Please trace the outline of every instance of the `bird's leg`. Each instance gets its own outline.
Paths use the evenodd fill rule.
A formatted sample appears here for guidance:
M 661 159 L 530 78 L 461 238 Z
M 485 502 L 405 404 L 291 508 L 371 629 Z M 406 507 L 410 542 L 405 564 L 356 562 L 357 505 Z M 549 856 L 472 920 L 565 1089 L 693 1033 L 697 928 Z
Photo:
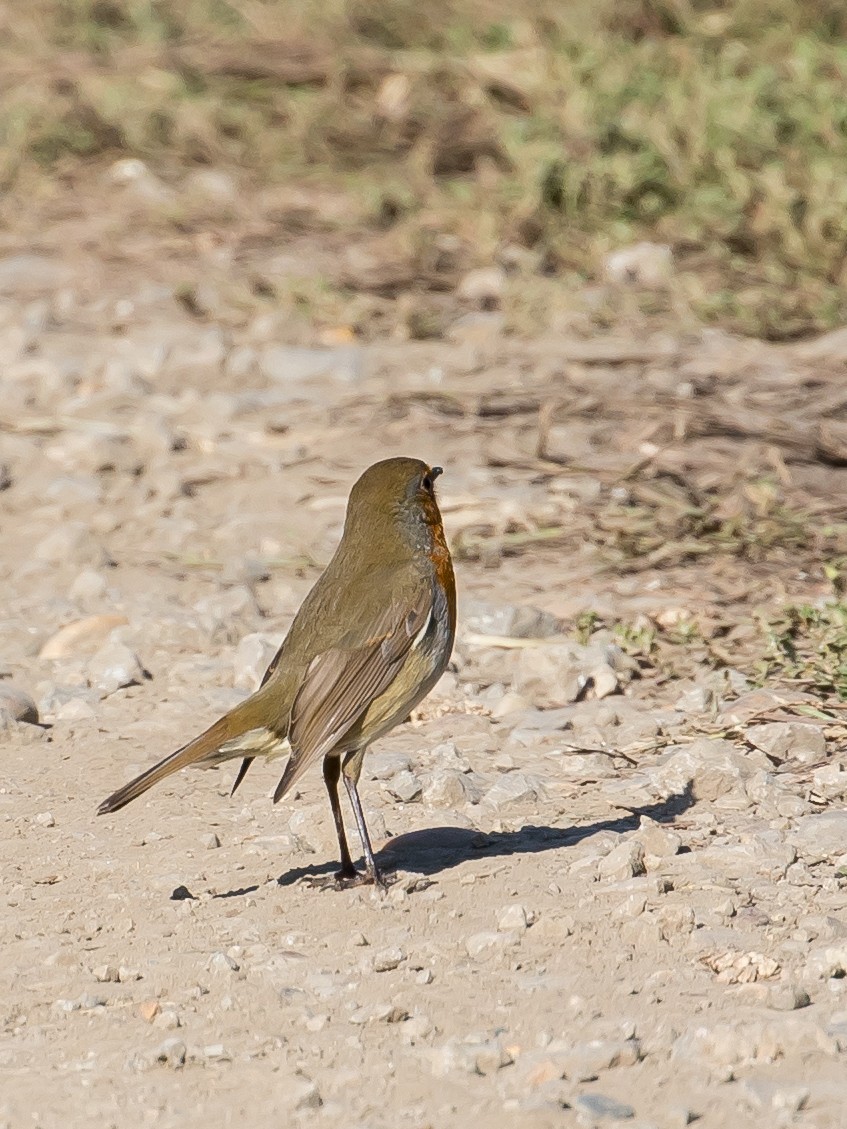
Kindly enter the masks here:
M 345 756 L 342 768 L 344 782 L 352 807 L 365 858 L 366 874 L 360 877 L 360 881 L 371 883 L 384 891 L 387 887 L 388 883 L 376 864 L 357 788 L 357 784 L 361 770 L 365 749 L 363 748 L 349 753 Z
M 351 858 L 346 839 L 338 792 L 338 782 L 341 771 L 341 756 L 326 756 L 323 762 L 323 774 L 330 801 L 338 840 L 341 866 L 335 877 L 339 881 L 351 880 L 359 877 Z

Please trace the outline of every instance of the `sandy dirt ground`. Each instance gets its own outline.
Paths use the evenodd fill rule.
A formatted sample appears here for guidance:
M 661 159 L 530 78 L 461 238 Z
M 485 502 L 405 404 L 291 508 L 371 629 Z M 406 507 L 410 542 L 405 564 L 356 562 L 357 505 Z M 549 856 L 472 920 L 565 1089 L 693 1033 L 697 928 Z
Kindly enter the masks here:
M 237 320 L 225 304 L 191 312 L 174 291 L 190 272 L 207 287 L 255 264 L 228 262 L 214 246 L 176 260 L 62 253 L 61 239 L 38 254 L 10 245 L 0 263 L 0 592 L 2 914 L 0 918 L 0 1126 L 343 1126 L 457 1129 L 468 1126 L 833 1127 L 846 1124 L 847 842 L 843 732 L 803 686 L 754 685 L 753 614 L 829 594 L 819 563 L 845 480 L 839 426 L 843 342 L 773 347 L 708 333 L 629 325 L 599 338 L 573 331 L 530 342 L 504 338 L 494 313 L 462 317 L 447 341 L 355 343 L 342 332 L 312 338 L 271 312 Z M 401 452 L 445 466 L 440 492 L 461 593 L 459 636 L 451 669 L 414 717 L 370 751 L 361 792 L 383 863 L 397 873 L 388 894 L 315 888 L 336 864 L 336 842 L 319 771 L 276 808 L 270 800 L 280 766 L 257 766 L 231 800 L 234 767 L 177 775 L 116 816 L 95 817 L 99 800 L 248 694 L 336 543 L 349 486 L 370 461 Z M 678 629 L 670 667 L 638 652 L 637 637 L 658 625 Z M 801 529 L 783 517 L 788 501 L 815 516 Z

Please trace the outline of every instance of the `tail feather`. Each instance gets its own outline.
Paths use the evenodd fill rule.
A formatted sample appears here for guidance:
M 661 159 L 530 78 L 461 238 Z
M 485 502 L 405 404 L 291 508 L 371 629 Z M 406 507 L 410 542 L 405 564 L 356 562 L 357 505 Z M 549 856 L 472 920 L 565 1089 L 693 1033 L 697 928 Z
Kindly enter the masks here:
M 240 756 L 245 757 L 245 765 L 257 754 L 272 758 L 283 754 L 288 747 L 286 738 L 268 727 L 251 725 L 251 713 L 243 708 L 249 703 L 243 703 L 190 742 L 162 760 L 119 789 L 102 802 L 97 810 L 100 815 L 115 812 L 141 795 L 154 785 L 171 774 L 191 765 L 209 766 Z M 243 764 L 235 785 L 240 783 L 246 769 Z
M 230 795 L 233 796 L 243 780 L 252 763 L 255 758 L 251 756 L 249 757 L 244 757 L 233 784 Z
M 211 730 L 168 756 L 119 789 L 102 802 L 98 808 L 98 814 L 102 815 L 116 811 L 140 796 L 151 787 L 169 775 L 192 764 L 214 749 Z
M 286 765 L 283 775 L 276 788 L 273 797 L 273 803 L 276 804 L 294 784 L 311 764 L 311 760 L 293 752 Z

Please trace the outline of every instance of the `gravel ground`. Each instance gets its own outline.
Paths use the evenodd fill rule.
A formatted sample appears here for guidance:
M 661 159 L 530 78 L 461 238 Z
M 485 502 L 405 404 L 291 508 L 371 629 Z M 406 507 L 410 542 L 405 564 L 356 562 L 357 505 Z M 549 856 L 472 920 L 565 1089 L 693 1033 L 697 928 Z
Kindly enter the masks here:
M 0 511 L 2 519 L 0 670 L 0 811 L 5 909 L 0 918 L 0 1127 L 308 1125 L 451 1129 L 458 1126 L 813 1127 L 843 1126 L 847 1040 L 847 783 L 841 737 L 802 688 L 754 684 L 744 645 L 752 610 L 825 595 L 812 544 L 773 542 L 770 555 L 677 552 L 669 534 L 626 564 L 610 513 L 640 497 L 646 478 L 621 471 L 663 459 L 727 497 L 762 464 L 785 470 L 784 489 L 831 500 L 843 483 L 836 459 L 793 459 L 815 421 L 769 435 L 701 429 L 702 442 L 687 443 L 678 408 L 696 422 L 729 387 L 775 397 L 818 387 L 829 356 L 692 334 L 508 341 L 492 314 L 461 320 L 448 343 L 303 343 L 267 314 L 234 327 L 225 310 L 193 318 L 161 276 L 30 253 L 0 260 Z M 414 717 L 370 751 L 361 788 L 382 862 L 397 871 L 390 892 L 322 890 L 309 881 L 334 869 L 336 844 L 319 772 L 275 809 L 276 766 L 257 769 L 230 800 L 233 768 L 179 774 L 115 817 L 95 818 L 96 804 L 133 774 L 189 738 L 251 690 L 338 538 L 348 487 L 369 461 L 400 452 L 444 465 L 441 494 L 462 597 L 454 665 Z M 721 619 L 722 663 L 698 641 L 680 645 L 677 677 L 643 663 L 601 622 L 579 630 L 585 612 L 633 623 L 681 623 L 688 614 Z M 675 420 L 677 447 L 656 433 Z M 694 388 L 708 406 L 687 408 Z

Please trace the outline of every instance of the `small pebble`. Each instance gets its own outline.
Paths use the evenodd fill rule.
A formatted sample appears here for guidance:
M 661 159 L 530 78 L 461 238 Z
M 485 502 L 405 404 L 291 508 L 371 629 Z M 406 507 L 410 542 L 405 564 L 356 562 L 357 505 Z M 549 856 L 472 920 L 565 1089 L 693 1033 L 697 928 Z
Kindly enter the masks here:
M 497 927 L 500 932 L 516 931 L 524 934 L 532 918 L 523 905 L 516 903 L 500 909 L 497 920 Z
M 103 597 L 106 591 L 107 583 L 104 577 L 93 569 L 84 569 L 73 581 L 68 591 L 69 599 L 82 603 L 99 599 Z
M 175 1069 L 182 1067 L 185 1063 L 187 1054 L 187 1048 L 185 1043 L 181 1038 L 173 1037 L 164 1041 L 159 1047 L 156 1053 L 156 1058 L 161 1062 L 165 1063 Z
M 30 724 L 38 724 L 39 718 L 38 708 L 33 698 L 25 691 L 10 683 L 0 682 L 0 708 L 8 713 L 13 720 Z
M 208 1045 L 203 1048 L 203 1054 L 206 1059 L 221 1061 L 229 1060 L 231 1056 L 226 1051 L 223 1044 L 217 1043 Z
M 179 1028 L 181 1024 L 179 1016 L 173 1008 L 167 1008 L 154 1015 L 152 1020 L 153 1026 L 159 1029 L 171 1030 Z
M 420 799 L 422 794 L 422 787 L 419 779 L 411 771 L 405 770 L 398 773 L 389 780 L 385 786 L 387 791 L 398 800 L 404 803 L 411 803 Z
M 319 1109 L 323 1103 L 318 1087 L 314 1082 L 306 1079 L 295 1079 L 291 1094 L 291 1107 L 296 1111 Z
M 365 762 L 366 770 L 371 780 L 388 781 L 402 772 L 410 771 L 412 766 L 411 759 L 405 754 L 392 751 L 377 751 L 370 754 Z
M 589 1119 L 614 1120 L 627 1120 L 635 1117 L 635 1111 L 633 1107 L 606 1095 L 595 1093 L 581 1094 L 576 1100 L 574 1104 L 578 1114 L 584 1118 L 586 1114 Z
M 464 944 L 469 957 L 475 958 L 488 957 L 495 953 L 503 952 L 506 948 L 518 943 L 519 935 L 516 931 L 504 932 L 485 931 L 470 935 Z
M 767 1004 L 771 1009 L 779 1011 L 791 1011 L 801 1009 L 809 1006 L 811 1001 L 808 992 L 798 984 L 790 982 L 772 984 L 768 990 Z
M 598 873 L 602 878 L 613 881 L 623 881 L 644 874 L 645 870 L 644 857 L 645 852 L 642 844 L 636 840 L 627 840 L 620 843 L 607 855 L 602 858 L 598 864 Z
M 207 966 L 210 971 L 218 973 L 227 973 L 239 971 L 240 967 L 238 963 L 234 958 L 223 952 L 215 952 L 209 959 Z
M 148 1023 L 152 1023 L 155 1017 L 159 1014 L 160 1006 L 157 1000 L 148 1000 L 138 1004 L 138 1013 L 141 1019 Z
M 119 975 L 117 967 L 105 964 L 96 967 L 92 969 L 92 974 L 95 980 L 99 982 L 119 982 Z
M 88 664 L 88 676 L 91 686 L 101 692 L 104 696 L 108 696 L 125 687 L 142 683 L 146 677 L 146 673 L 137 655 L 127 646 L 114 640 L 107 643 L 97 651 Z
M 381 951 L 374 956 L 372 966 L 374 971 L 379 973 L 394 970 L 403 962 L 407 959 L 405 952 L 400 947 L 393 947 Z

